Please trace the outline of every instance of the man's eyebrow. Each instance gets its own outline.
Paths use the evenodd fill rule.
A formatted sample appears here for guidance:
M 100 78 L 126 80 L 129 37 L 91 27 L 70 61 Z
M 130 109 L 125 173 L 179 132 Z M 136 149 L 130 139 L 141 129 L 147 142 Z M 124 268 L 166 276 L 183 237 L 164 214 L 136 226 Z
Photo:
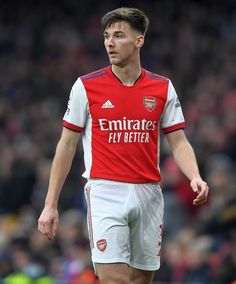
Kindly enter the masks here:
M 124 31 L 120 30 L 118 30 L 113 33 L 124 33 Z
M 105 36 L 109 34 L 107 31 L 104 31 L 103 34 Z
M 115 34 L 120 33 L 126 34 L 125 33 L 125 32 L 121 30 L 117 30 L 111 33 Z M 105 30 L 103 34 L 105 35 L 110 34 L 106 31 Z

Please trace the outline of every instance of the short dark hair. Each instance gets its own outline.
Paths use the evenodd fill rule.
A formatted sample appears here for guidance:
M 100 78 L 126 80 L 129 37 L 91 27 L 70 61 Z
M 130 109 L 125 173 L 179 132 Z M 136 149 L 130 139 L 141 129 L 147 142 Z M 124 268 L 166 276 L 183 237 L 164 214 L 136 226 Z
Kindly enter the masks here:
M 111 11 L 107 13 L 102 17 L 101 21 L 101 25 L 104 31 L 107 27 L 109 27 L 114 23 L 123 21 L 128 23 L 134 29 L 140 32 L 144 35 L 148 29 L 149 21 L 148 17 L 146 16 L 144 12 L 136 8 L 122 7 Z

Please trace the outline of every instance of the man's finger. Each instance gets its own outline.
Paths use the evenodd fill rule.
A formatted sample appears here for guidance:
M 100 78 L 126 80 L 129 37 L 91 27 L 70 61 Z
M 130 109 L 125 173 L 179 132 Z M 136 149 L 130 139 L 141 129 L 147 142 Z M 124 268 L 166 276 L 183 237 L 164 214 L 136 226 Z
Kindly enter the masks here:
M 198 196 L 194 199 L 193 204 L 195 205 L 199 205 L 204 204 L 207 200 L 208 191 L 204 190 L 202 190 Z
M 192 184 L 192 188 L 194 192 L 199 192 L 199 189 L 197 184 Z
M 52 222 L 50 221 L 45 221 L 44 226 L 44 230 L 45 234 L 50 234 L 52 231 Z
M 52 223 L 49 221 L 40 221 L 39 219 L 38 224 L 38 230 L 45 236 L 50 240 L 54 239 L 53 238 L 52 227 Z
M 44 229 L 44 225 L 42 221 L 38 221 L 38 229 L 43 235 L 45 231 Z
M 196 198 L 193 202 L 193 205 L 201 205 L 205 203 L 206 203 L 206 199 L 201 200 L 197 199 Z
M 52 230 L 53 236 L 54 238 L 56 235 L 56 233 L 58 225 L 58 221 L 54 221 L 52 226 Z

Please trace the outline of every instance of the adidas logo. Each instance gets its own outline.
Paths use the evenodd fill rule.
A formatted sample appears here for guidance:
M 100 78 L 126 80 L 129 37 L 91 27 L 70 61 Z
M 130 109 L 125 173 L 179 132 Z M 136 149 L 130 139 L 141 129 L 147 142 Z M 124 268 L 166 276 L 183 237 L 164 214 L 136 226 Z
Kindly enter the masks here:
M 108 100 L 102 105 L 102 108 L 114 108 L 114 105 L 110 102 L 112 101 Z

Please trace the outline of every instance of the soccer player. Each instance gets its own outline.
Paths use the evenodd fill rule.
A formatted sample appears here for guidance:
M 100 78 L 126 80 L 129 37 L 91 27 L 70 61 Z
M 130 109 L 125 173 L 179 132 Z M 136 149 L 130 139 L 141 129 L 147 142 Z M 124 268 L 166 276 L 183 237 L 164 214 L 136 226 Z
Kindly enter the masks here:
M 104 33 L 104 43 L 110 62 L 110 66 L 78 78 L 72 88 L 67 110 L 64 116 L 63 129 L 56 151 L 52 166 L 45 206 L 38 221 L 38 229 L 50 239 L 54 239 L 58 224 L 58 214 L 57 205 L 60 193 L 71 166 L 80 135 L 82 138 L 86 171 L 83 175 L 87 180 L 85 191 L 88 209 L 88 225 L 92 256 L 92 260 L 101 283 L 138 283 L 142 284 L 151 282 L 154 272 L 160 265 L 159 255 L 163 226 L 163 198 L 160 186 L 159 153 L 159 142 L 160 130 L 165 134 L 177 164 L 190 181 L 192 189 L 197 194 L 192 204 L 200 205 L 206 202 L 208 191 L 208 186 L 200 176 L 194 152 L 184 134 L 185 123 L 180 104 L 174 88 L 170 80 L 143 69 L 140 60 L 140 50 L 144 43 L 145 35 L 149 22 L 148 18 L 141 10 L 134 8 L 119 8 L 107 13 L 102 19 L 102 26 Z

